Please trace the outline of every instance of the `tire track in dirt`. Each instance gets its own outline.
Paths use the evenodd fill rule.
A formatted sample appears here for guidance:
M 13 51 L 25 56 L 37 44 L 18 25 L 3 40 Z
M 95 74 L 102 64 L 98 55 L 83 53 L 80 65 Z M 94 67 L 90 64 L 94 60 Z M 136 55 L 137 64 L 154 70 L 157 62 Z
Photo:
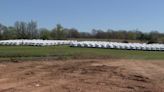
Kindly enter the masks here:
M 100 59 L 102 60 L 80 60 L 58 61 L 37 61 L 31 62 L 33 61 L 14 63 L 11 62 L 0 64 L 0 92 L 164 92 L 164 87 L 163 89 L 164 81 L 164 62 L 162 61 L 148 61 L 126 60 L 104 60 Z

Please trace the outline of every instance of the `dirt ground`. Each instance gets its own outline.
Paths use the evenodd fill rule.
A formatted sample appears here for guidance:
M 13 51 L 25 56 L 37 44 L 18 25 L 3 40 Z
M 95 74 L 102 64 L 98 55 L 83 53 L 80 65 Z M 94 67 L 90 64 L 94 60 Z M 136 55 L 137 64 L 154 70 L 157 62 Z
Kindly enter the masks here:
M 10 62 L 1 62 L 0 65 L 0 92 L 164 92 L 164 61 L 154 61 L 124 60 L 112 60 L 108 59 L 110 60 L 79 60 L 57 61 L 38 61 L 16 62 L 18 63 Z

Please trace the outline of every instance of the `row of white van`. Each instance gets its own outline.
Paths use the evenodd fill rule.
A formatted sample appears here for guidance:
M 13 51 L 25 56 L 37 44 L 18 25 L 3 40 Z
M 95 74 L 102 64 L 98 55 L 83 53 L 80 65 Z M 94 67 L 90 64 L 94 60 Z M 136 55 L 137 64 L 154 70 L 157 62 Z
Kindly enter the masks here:
M 26 40 L 22 39 L 24 40 L 2 40 L 0 41 L 0 45 L 9 46 L 19 45 L 32 46 L 47 46 L 64 45 L 70 45 L 72 47 L 79 47 L 96 48 L 102 48 L 119 49 L 136 50 L 148 50 L 152 51 L 150 50 L 157 51 L 164 51 L 164 44 L 154 44 L 138 43 L 127 43 L 113 42 L 97 41 L 83 41 L 67 40 L 36 40 L 38 39 L 30 40 Z
M 148 50 L 152 51 L 150 50 L 155 51 L 164 51 L 164 44 L 153 44 L 139 43 L 126 43 L 112 42 L 107 42 L 93 41 L 83 41 L 79 42 L 74 42 L 70 45 L 73 47 L 80 47 L 95 48 L 106 48 L 115 49 L 119 49 L 134 50 Z
M 68 45 L 72 43 L 73 42 L 75 41 L 69 40 L 1 40 L 0 43 L 0 45 L 10 46 L 19 45 L 34 46 L 46 46 L 61 45 Z

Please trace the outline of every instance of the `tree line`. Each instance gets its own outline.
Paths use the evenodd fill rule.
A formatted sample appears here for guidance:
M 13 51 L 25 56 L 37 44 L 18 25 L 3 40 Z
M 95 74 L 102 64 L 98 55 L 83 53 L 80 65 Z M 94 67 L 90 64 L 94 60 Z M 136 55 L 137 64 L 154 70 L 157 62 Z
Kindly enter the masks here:
M 32 21 L 28 22 L 18 21 L 16 22 L 15 22 L 14 26 L 6 26 L 2 24 L 0 24 L 0 40 L 15 39 L 45 39 L 43 40 L 49 39 L 47 40 L 54 39 L 58 39 L 56 40 L 65 39 L 78 39 L 82 38 L 89 39 L 114 39 L 131 40 L 147 41 L 152 42 L 164 42 L 164 33 L 159 33 L 158 31 L 144 32 L 140 31 L 136 29 L 137 30 L 116 30 L 110 29 L 103 31 L 105 30 L 98 29 L 94 29 L 89 32 L 82 32 L 74 28 L 64 28 L 62 25 L 58 24 L 51 30 L 44 28 L 38 28 L 37 23 L 38 22 Z

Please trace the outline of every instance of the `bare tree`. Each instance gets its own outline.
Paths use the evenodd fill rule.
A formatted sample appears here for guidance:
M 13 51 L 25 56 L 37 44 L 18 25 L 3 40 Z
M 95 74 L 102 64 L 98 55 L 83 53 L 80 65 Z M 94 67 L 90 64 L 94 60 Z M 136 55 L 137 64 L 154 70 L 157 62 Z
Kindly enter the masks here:
M 31 39 L 36 39 L 40 36 L 39 35 L 37 28 L 37 22 L 32 21 L 28 23 L 27 26 L 27 32 L 26 30 L 27 33 L 25 34 L 28 34 L 28 38 Z

